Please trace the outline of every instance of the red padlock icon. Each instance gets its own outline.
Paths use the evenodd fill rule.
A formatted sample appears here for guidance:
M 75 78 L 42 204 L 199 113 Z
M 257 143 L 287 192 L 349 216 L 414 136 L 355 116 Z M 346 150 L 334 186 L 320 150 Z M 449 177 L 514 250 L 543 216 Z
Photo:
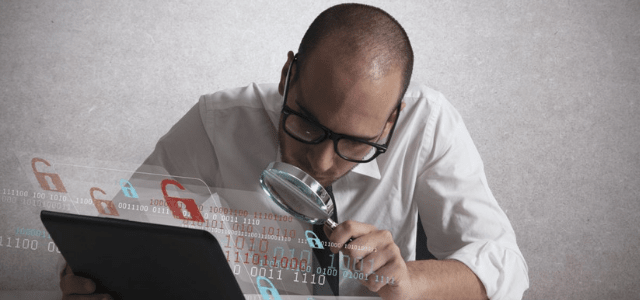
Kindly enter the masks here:
M 34 157 L 31 162 L 32 166 L 33 172 L 42 189 L 45 190 L 57 192 L 66 193 L 67 192 L 58 174 L 54 173 L 45 173 L 37 171 L 36 166 L 35 167 L 36 162 L 41 162 L 48 166 L 52 166 L 49 162 L 41 158 Z M 55 186 L 55 190 L 51 188 L 48 181 L 47 181 L 46 177 L 49 177 L 51 179 L 51 183 Z
M 166 179 L 161 182 L 161 186 L 165 201 L 172 212 L 175 218 L 199 222 L 204 222 L 204 219 L 199 211 L 194 199 L 182 198 L 177 198 L 168 196 L 166 189 L 167 184 L 172 184 L 183 190 L 185 189 L 177 180 Z M 182 202 L 185 206 L 191 217 L 192 218 L 188 218 L 182 214 L 181 208 L 179 207 L 178 202 Z
M 90 190 L 90 195 L 93 202 L 93 203 L 97 209 L 100 214 L 107 215 L 119 216 L 119 214 L 114 203 L 110 200 L 106 200 L 96 199 L 94 196 L 94 191 L 98 191 L 102 193 L 103 195 L 107 195 L 106 194 L 102 189 L 96 187 L 92 187 Z M 105 211 L 105 207 L 107 208 L 109 212 L 108 213 Z

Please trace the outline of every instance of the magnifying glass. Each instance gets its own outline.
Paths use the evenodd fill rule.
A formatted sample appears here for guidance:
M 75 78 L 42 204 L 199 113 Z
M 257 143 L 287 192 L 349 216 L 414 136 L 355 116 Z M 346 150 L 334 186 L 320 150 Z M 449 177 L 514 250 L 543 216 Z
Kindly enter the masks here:
M 265 170 L 261 173 L 260 182 L 262 188 L 277 205 L 290 214 L 301 220 L 315 225 L 326 223 L 333 229 L 338 225 L 331 217 L 335 208 L 328 193 L 321 184 L 312 177 L 297 167 L 283 162 L 271 162 Z

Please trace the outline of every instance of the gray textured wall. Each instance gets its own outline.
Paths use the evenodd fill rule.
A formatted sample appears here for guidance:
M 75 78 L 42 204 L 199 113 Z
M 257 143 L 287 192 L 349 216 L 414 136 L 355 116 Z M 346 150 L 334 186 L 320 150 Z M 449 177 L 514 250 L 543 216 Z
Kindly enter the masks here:
M 639 231 L 640 191 L 640 1 L 605 0 L 532 2 L 492 1 L 367 1 L 388 11 L 404 25 L 412 41 L 416 55 L 413 79 L 443 92 L 461 112 L 485 162 L 490 185 L 513 224 L 522 251 L 528 263 L 531 285 L 525 299 L 638 299 L 640 295 Z M 312 18 L 336 1 L 249 1 L 238 3 L 223 1 L 0 1 L 0 189 L 31 189 L 20 179 L 26 176 L 15 153 L 39 153 L 53 157 L 69 157 L 86 164 L 99 160 L 138 165 L 152 150 L 156 140 L 196 102 L 199 95 L 252 82 L 276 82 L 287 51 L 295 49 Z M 58 286 L 48 255 L 22 254 L 0 246 L 0 289 L 54 290 Z M 16 228 L 38 220 L 22 206 L 0 203 L 0 235 L 9 236 Z

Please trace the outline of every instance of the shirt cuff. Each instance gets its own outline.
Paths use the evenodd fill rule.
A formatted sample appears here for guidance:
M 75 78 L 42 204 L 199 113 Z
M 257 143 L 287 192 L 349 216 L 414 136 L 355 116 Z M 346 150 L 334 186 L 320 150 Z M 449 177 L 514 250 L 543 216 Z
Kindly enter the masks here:
M 529 287 L 528 268 L 526 263 L 520 251 L 503 246 L 496 242 L 492 241 L 479 241 L 467 245 L 446 258 L 457 260 L 463 263 L 473 271 L 483 284 L 489 299 L 522 299 L 525 290 Z

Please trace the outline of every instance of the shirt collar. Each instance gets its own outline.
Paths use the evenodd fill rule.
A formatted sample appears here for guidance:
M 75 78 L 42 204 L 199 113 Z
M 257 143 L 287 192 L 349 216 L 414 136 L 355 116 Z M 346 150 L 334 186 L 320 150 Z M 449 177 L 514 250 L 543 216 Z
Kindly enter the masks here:
M 357 173 L 363 175 L 371 177 L 379 180 L 381 177 L 379 169 L 377 162 L 377 159 L 375 159 L 371 161 L 366 163 L 359 163 L 351 172 Z

